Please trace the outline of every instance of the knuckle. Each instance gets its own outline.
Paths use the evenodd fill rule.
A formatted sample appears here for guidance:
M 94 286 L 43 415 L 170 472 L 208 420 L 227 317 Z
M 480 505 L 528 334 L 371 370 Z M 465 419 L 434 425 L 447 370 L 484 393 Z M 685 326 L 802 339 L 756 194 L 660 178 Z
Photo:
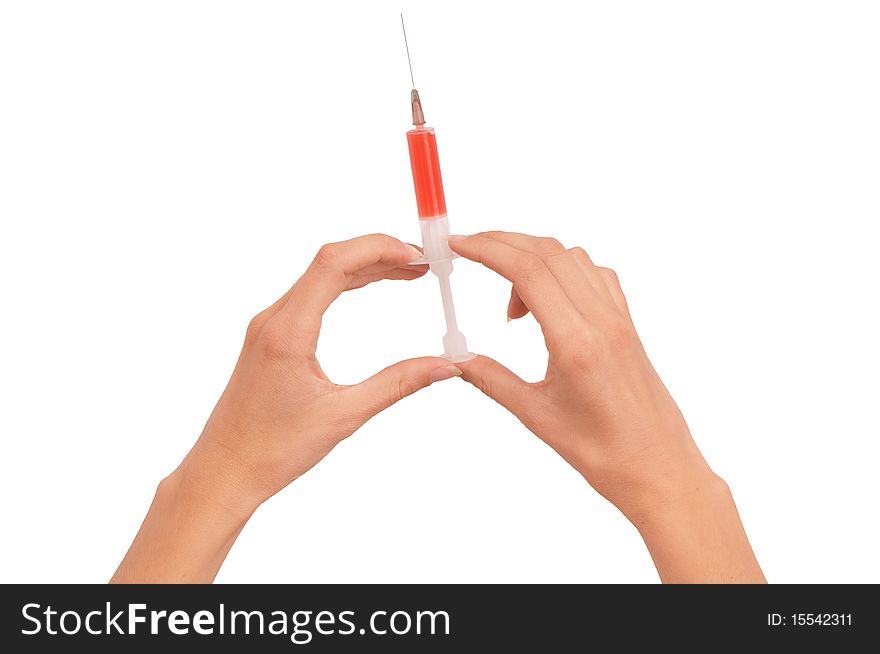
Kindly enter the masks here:
M 474 379 L 472 383 L 481 392 L 488 397 L 492 398 L 494 397 L 490 381 L 484 377 L 479 377 Z
M 589 367 L 596 363 L 598 340 L 592 329 L 584 324 L 577 324 L 568 329 L 553 335 L 551 344 L 549 337 L 548 342 L 551 352 L 556 352 L 560 355 L 559 363 L 564 366 L 572 366 L 578 368 Z
M 246 341 L 253 342 L 259 335 L 266 321 L 265 312 L 260 312 L 250 320 L 246 330 Z
M 581 246 L 577 246 L 568 250 L 568 252 L 578 258 L 587 262 L 592 262 L 587 252 Z
M 604 267 L 597 267 L 598 270 L 603 277 L 608 281 L 619 287 L 619 279 L 617 273 L 612 269 Z
M 402 378 L 397 380 L 395 386 L 392 391 L 395 401 L 398 401 L 413 394 L 418 390 L 418 386 L 410 379 Z
M 626 350 L 634 346 L 637 340 L 634 330 L 627 320 L 622 317 L 614 316 L 605 327 L 606 342 L 610 349 L 614 351 Z
M 522 254 L 517 255 L 514 265 L 519 277 L 525 280 L 534 280 L 545 268 L 544 263 L 540 257 L 532 253 L 523 252 Z
M 599 359 L 598 352 L 593 344 L 579 343 L 564 357 L 562 365 L 569 369 L 580 371 L 585 370 L 592 370 L 598 368 Z
M 593 365 L 597 362 L 599 353 L 599 344 L 595 334 L 589 330 L 581 330 L 578 334 L 570 339 L 572 346 L 571 359 L 574 364 L 580 367 L 589 367 Z
M 286 359 L 292 354 L 292 342 L 287 331 L 271 320 L 265 322 L 262 327 L 256 340 L 260 351 L 262 355 L 271 360 L 281 360 Z
M 553 255 L 565 252 L 564 246 L 556 239 L 552 237 L 539 237 L 536 239 L 537 243 L 537 251 L 543 255 Z
M 560 353 L 559 365 L 574 370 L 598 370 L 607 366 L 608 361 L 618 354 L 630 352 L 640 343 L 632 325 L 622 316 L 613 315 L 602 319 L 601 323 L 588 326 L 583 324 L 576 330 L 559 336 L 554 348 Z
M 398 239 L 386 234 L 377 232 L 369 234 L 364 238 L 367 240 L 374 241 L 379 244 L 386 247 L 395 244 L 399 243 Z
M 315 265 L 322 268 L 333 268 L 337 267 L 340 261 L 341 252 L 340 251 L 340 243 L 330 243 L 322 246 L 318 251 L 314 260 Z

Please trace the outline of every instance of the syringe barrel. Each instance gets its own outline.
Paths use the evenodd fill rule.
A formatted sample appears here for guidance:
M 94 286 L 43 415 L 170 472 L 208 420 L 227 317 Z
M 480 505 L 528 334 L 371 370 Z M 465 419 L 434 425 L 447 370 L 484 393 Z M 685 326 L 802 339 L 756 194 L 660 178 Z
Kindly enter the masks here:
M 435 136 L 433 128 L 422 126 L 407 132 L 407 137 L 417 205 L 420 220 L 430 220 L 446 216 L 446 205 Z

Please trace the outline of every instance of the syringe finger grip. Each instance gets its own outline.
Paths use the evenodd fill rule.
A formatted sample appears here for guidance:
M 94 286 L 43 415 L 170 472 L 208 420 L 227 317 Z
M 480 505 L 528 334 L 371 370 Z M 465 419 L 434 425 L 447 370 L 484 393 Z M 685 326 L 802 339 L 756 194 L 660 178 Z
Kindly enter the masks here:
M 450 233 L 448 218 L 444 216 L 445 217 L 419 221 L 421 230 L 424 253 L 423 263 L 434 263 L 442 261 L 450 260 L 455 256 L 448 245 Z

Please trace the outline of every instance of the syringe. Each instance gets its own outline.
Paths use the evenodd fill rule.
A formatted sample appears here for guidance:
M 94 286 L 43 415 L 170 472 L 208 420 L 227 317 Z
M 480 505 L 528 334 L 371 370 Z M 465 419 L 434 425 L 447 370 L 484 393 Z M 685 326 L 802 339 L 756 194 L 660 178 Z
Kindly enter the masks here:
M 450 231 L 439 163 L 435 134 L 433 128 L 426 126 L 419 94 L 415 87 L 402 13 L 401 18 L 412 82 L 411 101 L 413 129 L 406 132 L 423 244 L 424 255 L 419 262 L 429 264 L 431 271 L 438 277 L 447 330 L 443 340 L 445 353 L 441 356 L 455 362 L 468 361 L 476 356 L 468 351 L 465 337 L 458 328 L 450 283 L 450 276 L 453 270 L 452 260 L 455 255 L 448 246 Z

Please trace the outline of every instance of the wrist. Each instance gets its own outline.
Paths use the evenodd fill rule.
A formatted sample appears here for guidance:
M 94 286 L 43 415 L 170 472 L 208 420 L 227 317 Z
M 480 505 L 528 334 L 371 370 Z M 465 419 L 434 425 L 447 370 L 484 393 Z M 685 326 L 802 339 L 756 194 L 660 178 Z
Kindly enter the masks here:
M 675 446 L 645 450 L 637 457 L 630 457 L 612 470 L 605 471 L 601 478 L 609 481 L 601 491 L 638 529 L 668 512 L 678 510 L 687 505 L 691 498 L 701 493 L 715 495 L 722 487 L 726 489 L 726 485 L 710 468 L 688 434 L 687 438 L 673 439 Z
M 693 515 L 698 512 L 721 510 L 727 503 L 732 502 L 729 489 L 725 481 L 713 472 L 704 461 L 681 471 L 678 475 L 664 479 L 653 486 L 651 493 L 640 501 L 632 503 L 624 513 L 633 524 L 643 535 L 659 526 L 682 523 L 685 517 Z
M 176 469 L 159 484 L 159 491 L 176 499 L 222 516 L 224 520 L 243 526 L 267 496 L 238 459 L 223 447 L 202 437 Z
M 641 512 L 631 518 L 647 546 L 663 583 L 765 583 L 765 579 L 749 543 L 728 485 L 706 466 L 702 473 L 682 480 L 648 511 Z
M 134 541 L 111 581 L 119 583 L 206 583 L 213 580 L 230 548 L 257 505 L 237 496 L 234 485 L 229 483 L 204 457 L 200 448 L 196 446 L 173 473 L 160 482 L 147 515 Z

